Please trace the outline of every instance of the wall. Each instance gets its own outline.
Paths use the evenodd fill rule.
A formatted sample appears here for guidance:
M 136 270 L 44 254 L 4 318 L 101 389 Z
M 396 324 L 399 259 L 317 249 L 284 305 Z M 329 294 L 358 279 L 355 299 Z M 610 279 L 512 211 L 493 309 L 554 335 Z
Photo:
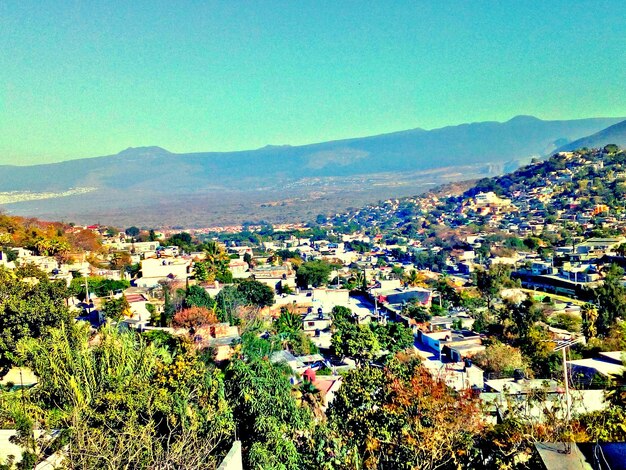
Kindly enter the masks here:
M 241 449 L 241 441 L 235 441 L 232 446 L 229 452 L 222 462 L 218 468 L 218 470 L 243 470 L 242 456 Z

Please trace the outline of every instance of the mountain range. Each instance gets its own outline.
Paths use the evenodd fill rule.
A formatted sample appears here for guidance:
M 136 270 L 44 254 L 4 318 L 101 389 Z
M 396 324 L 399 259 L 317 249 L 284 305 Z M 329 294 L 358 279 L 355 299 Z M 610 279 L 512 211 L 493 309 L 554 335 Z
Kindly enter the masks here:
M 29 166 L 0 165 L 0 194 L 0 201 L 9 212 L 81 222 L 95 222 L 155 226 L 206 226 L 261 219 L 283 221 L 288 217 L 302 218 L 378 199 L 414 194 L 436 184 L 496 174 L 512 170 L 533 157 L 543 157 L 557 150 L 624 142 L 626 138 L 626 121 L 622 118 L 596 118 L 573 120 L 547 121 L 530 116 L 518 116 L 506 122 L 480 122 L 430 130 L 414 129 L 381 135 L 298 146 L 269 146 L 249 151 L 176 154 L 159 147 L 129 148 L 115 155 L 66 161 L 59 163 Z

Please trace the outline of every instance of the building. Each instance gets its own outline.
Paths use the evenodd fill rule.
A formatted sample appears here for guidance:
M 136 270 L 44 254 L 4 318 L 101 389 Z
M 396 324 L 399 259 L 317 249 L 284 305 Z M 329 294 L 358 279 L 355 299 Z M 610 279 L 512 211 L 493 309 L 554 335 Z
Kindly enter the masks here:
M 418 329 L 417 336 L 418 341 L 419 341 L 430 349 L 439 353 L 442 357 L 454 362 L 458 362 L 475 354 L 484 350 L 485 348 L 482 344 L 481 338 L 479 334 L 468 330 L 463 330 L 457 331 L 448 329 L 439 331 L 425 332 Z
M 626 356 L 626 351 L 614 351 L 610 352 L 600 352 L 598 357 L 592 358 L 574 360 L 566 361 L 573 381 L 583 384 L 591 384 L 593 380 L 599 376 L 604 378 L 608 378 L 623 374 L 626 370 L 623 361 Z
M 302 318 L 303 330 L 306 335 L 313 337 L 319 337 L 324 332 L 328 332 L 332 324 L 332 319 L 329 314 L 323 313 L 323 308 L 319 307 L 317 309 L 311 308 L 307 314 Z
M 169 279 L 186 280 L 190 269 L 191 261 L 186 259 L 178 258 L 165 258 L 161 259 L 155 258 L 141 260 L 141 267 L 142 277 L 136 281 L 139 287 L 154 287 L 162 280 Z

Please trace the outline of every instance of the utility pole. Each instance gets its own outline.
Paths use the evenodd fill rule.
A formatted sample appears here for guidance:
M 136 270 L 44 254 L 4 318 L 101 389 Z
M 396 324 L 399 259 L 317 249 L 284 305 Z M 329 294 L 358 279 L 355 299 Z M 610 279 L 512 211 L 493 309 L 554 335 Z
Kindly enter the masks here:
M 565 393 L 566 419 L 566 427 L 569 431 L 570 426 L 571 412 L 571 400 L 569 386 L 569 376 L 567 366 L 567 354 L 566 352 L 569 347 L 583 340 L 579 337 L 572 339 L 558 341 L 554 351 L 562 350 L 563 369 L 564 389 Z M 565 444 L 565 451 L 569 454 L 571 451 L 571 444 L 568 439 Z

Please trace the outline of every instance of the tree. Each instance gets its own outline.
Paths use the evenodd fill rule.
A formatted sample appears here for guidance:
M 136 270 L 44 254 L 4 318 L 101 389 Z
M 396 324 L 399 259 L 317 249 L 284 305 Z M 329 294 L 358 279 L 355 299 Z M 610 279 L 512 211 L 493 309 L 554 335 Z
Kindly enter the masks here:
M 612 324 L 619 318 L 626 309 L 626 289 L 622 283 L 622 279 L 625 271 L 616 264 L 612 264 L 609 269 L 601 286 L 597 287 L 595 290 L 596 301 L 598 306 L 598 316 L 596 321 L 597 333 L 603 336 L 607 334 Z
M 173 315 L 172 324 L 174 327 L 191 329 L 218 323 L 218 320 L 215 312 L 205 307 L 192 306 L 178 311 Z
M 196 285 L 192 285 L 187 289 L 183 305 L 187 308 L 192 307 L 204 307 L 208 309 L 214 309 L 216 305 L 216 302 L 203 287 Z
M 11 363 L 15 360 L 15 352 L 18 341 L 24 338 L 38 338 L 47 337 L 49 329 L 70 323 L 71 317 L 66 302 L 68 291 L 64 283 L 49 281 L 45 273 L 31 266 L 23 266 L 14 271 L 10 271 L 4 268 L 0 268 L 0 365 L 4 366 Z
M 235 358 L 225 370 L 226 397 L 232 405 L 244 452 L 244 465 L 248 468 L 270 468 L 295 470 L 301 468 L 302 457 L 297 445 L 300 435 L 311 426 L 311 415 L 307 408 L 298 406 L 292 394 L 292 389 L 289 379 L 292 371 L 283 364 L 273 364 L 268 361 L 252 357 L 247 361 Z
M 335 330 L 332 335 L 331 340 L 331 344 L 336 354 L 353 358 L 360 363 L 371 361 L 376 355 L 380 349 L 379 342 L 369 326 L 365 325 L 345 324 Z
M 370 326 L 375 335 L 382 350 L 386 350 L 393 354 L 406 349 L 412 347 L 414 343 L 414 337 L 412 329 L 399 322 L 389 322 L 385 324 L 379 323 L 375 323 Z
M 509 268 L 501 264 L 495 264 L 488 270 L 481 269 L 476 271 L 475 275 L 476 285 L 479 290 L 485 299 L 489 310 L 491 309 L 493 302 L 497 297 L 505 282 L 505 281 L 509 279 L 510 273 Z
M 117 321 L 121 320 L 125 316 L 131 316 L 130 306 L 126 298 L 123 296 L 118 298 L 105 299 L 100 310 L 104 317 Z
M 210 278 L 210 274 L 206 266 L 206 263 L 198 261 L 194 263 L 194 278 L 199 282 L 207 282 Z M 214 279 L 214 274 L 213 277 Z
M 247 299 L 243 293 L 238 290 L 236 286 L 225 286 L 217 295 L 215 299 L 216 303 L 216 310 L 220 321 L 235 324 L 235 320 L 239 309 L 248 304 Z
M 125 234 L 129 236 L 130 237 L 137 237 L 140 233 L 140 229 L 135 226 L 131 226 L 125 230 Z
M 426 279 L 424 275 L 413 269 L 408 274 L 404 275 L 403 280 L 406 285 L 414 287 L 418 286 L 425 287 L 425 281 Z
M 280 316 L 276 322 L 276 329 L 277 333 L 282 334 L 296 334 L 300 332 L 303 328 L 301 316 L 291 311 L 287 307 L 282 307 Z
M 181 342 L 173 353 L 131 331 L 121 332 L 115 327 L 104 326 L 98 333 L 98 341 L 90 343 L 89 325 L 79 321 L 51 331 L 49 336 L 41 340 L 24 340 L 19 343 L 19 359 L 39 377 L 38 387 L 18 398 L 36 422 L 36 426 L 51 436 L 53 428 L 66 430 L 56 444 L 64 456 L 64 464 L 69 468 L 215 468 L 225 455 L 234 435 L 234 424 L 230 407 L 224 398 L 221 374 L 215 367 L 203 363 L 187 343 Z
M 402 364 L 396 359 L 383 370 L 370 367 L 359 368 L 348 372 L 328 412 L 330 429 L 338 432 L 341 437 L 341 448 L 354 449 L 357 455 L 358 464 L 339 462 L 334 468 L 394 469 L 409 468 L 431 469 L 438 468 L 481 468 L 480 462 L 472 461 L 477 457 L 473 451 L 474 439 L 478 436 L 482 426 L 479 401 L 466 393 L 455 394 L 442 382 L 436 382 L 425 369 L 413 362 Z M 401 440 L 392 436 L 402 436 Z
M 598 312 L 595 306 L 589 303 L 585 303 L 581 308 L 582 324 L 582 331 L 587 341 L 593 338 L 597 335 L 597 329 L 596 325 L 598 316 Z
M 317 287 L 328 284 L 330 274 L 334 266 L 324 260 L 312 260 L 304 263 L 298 267 L 296 275 L 297 284 L 302 288 L 306 289 L 310 286 Z
M 276 321 L 274 325 L 275 331 L 279 340 L 283 348 L 288 350 L 297 355 L 317 353 L 319 351 L 317 347 L 303 330 L 302 320 L 300 315 L 290 310 L 286 307 L 282 307 L 280 316 Z
M 512 377 L 516 369 L 526 370 L 529 365 L 525 362 L 519 349 L 496 341 L 492 344 L 488 345 L 485 350 L 474 355 L 473 361 L 487 373 L 496 375 L 494 377 Z
M 264 307 L 272 305 L 274 302 L 274 291 L 270 287 L 263 283 L 255 280 L 249 279 L 250 280 L 245 280 L 237 285 L 237 289 L 244 297 L 248 305 L 254 305 L 260 307 Z
M 429 321 L 432 317 L 428 310 L 417 301 L 407 303 L 407 305 L 403 306 L 402 313 L 412 319 L 419 323 L 424 323 Z
M 114 280 L 95 276 L 93 277 L 72 279 L 70 286 L 70 293 L 82 300 L 84 300 L 86 296 L 85 283 L 87 284 L 90 296 L 104 297 L 110 295 L 116 291 L 123 290 L 130 287 L 130 282 L 125 280 Z

